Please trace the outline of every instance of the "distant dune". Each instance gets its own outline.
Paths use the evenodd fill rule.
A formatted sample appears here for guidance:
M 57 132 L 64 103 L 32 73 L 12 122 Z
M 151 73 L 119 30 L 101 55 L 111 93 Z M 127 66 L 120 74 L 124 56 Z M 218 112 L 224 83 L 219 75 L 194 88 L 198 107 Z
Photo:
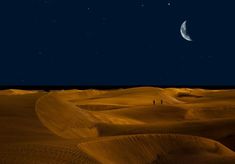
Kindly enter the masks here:
M 136 88 L 111 90 L 66 90 L 46 92 L 42 91 L 6 90 L 0 91 L 0 163 L 14 164 L 49 163 L 64 164 L 91 163 L 121 163 L 174 163 L 235 163 L 235 90 L 212 90 L 181 88 L 171 88 L 165 89 L 149 87 L 140 87 Z

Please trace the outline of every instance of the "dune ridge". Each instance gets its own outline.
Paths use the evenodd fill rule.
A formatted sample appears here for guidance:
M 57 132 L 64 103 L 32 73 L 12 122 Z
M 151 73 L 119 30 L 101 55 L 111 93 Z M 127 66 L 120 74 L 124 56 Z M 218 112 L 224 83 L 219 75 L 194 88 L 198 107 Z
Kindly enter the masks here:
M 78 147 L 85 152 L 94 158 L 99 162 L 104 163 L 169 163 L 184 163 L 188 161 L 193 159 L 197 159 L 196 163 L 200 162 L 204 163 L 209 161 L 212 163 L 218 160 L 221 162 L 235 162 L 235 153 L 227 148 L 221 144 L 215 141 L 204 138 L 192 136 L 179 135 L 169 134 L 144 134 L 142 135 L 133 135 L 113 137 L 104 138 L 79 144 Z M 176 156 L 181 156 L 178 160 Z
M 80 138 L 95 137 L 99 136 L 99 132 L 96 125 L 100 123 L 113 124 L 140 124 L 142 122 L 131 119 L 123 117 L 112 117 L 109 115 L 103 113 L 99 113 L 87 111 L 74 106 L 65 101 L 61 100 L 57 93 L 52 92 L 40 98 L 37 102 L 35 106 L 35 110 L 39 118 L 44 125 L 49 129 L 58 135 L 65 138 Z
M 105 163 L 189 163 L 235 163 L 235 90 L 213 90 L 178 88 L 169 88 L 165 89 L 149 87 L 140 87 L 136 88 L 111 90 L 66 90 L 45 92 L 43 91 L 32 91 L 8 90 L 0 91 L 0 163 L 18 164 L 27 163 Z M 155 99 L 155 105 L 152 103 Z

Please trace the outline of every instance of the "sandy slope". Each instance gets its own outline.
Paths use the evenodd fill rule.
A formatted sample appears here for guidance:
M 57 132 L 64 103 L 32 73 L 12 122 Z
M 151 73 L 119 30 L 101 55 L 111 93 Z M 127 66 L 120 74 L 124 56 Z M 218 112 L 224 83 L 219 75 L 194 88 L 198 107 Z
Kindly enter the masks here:
M 99 132 L 96 125 L 101 123 L 108 124 L 116 124 L 127 125 L 132 124 L 137 125 L 142 123 L 136 120 L 131 119 L 127 117 L 117 117 L 103 113 L 93 112 L 83 110 L 76 106 L 71 105 L 71 104 L 64 100 L 64 96 L 60 94 L 52 92 L 44 96 L 39 99 L 36 105 L 36 112 L 39 118 L 46 127 L 58 135 L 64 138 L 84 138 L 95 137 L 99 136 Z
M 186 90 L 172 89 L 166 89 L 166 90 L 147 88 L 133 88 L 133 89 L 105 92 L 100 93 L 92 91 L 93 94 L 85 94 L 85 96 L 77 98 L 75 94 L 79 95 L 81 93 L 75 91 L 53 92 L 46 95 L 39 99 L 36 107 L 36 111 L 40 119 L 46 127 L 63 137 L 68 138 L 94 137 L 112 135 L 133 134 L 156 133 L 176 133 L 194 135 L 208 137 L 214 139 L 220 139 L 234 134 L 235 130 L 235 115 L 234 102 L 224 102 L 225 100 L 221 99 L 221 101 L 215 100 L 215 102 L 211 102 L 209 95 L 220 92 L 210 91 L 195 90 L 195 93 L 190 92 L 191 94 L 203 96 L 200 99 L 208 99 L 209 102 L 199 103 L 190 103 L 183 101 L 181 97 L 177 97 L 178 93 L 182 93 Z M 162 105 L 158 104 L 154 106 L 151 104 L 153 99 L 164 99 L 164 104 Z M 222 93 L 226 98 L 228 91 L 223 91 L 227 94 Z M 194 97 L 188 97 L 191 99 L 199 99 Z M 137 100 L 135 105 L 133 99 Z M 86 104 L 85 108 L 82 108 L 84 104 Z
M 66 140 L 58 136 L 43 125 L 39 119 L 35 111 L 35 105 L 37 100 L 48 93 L 42 92 L 21 92 L 17 91 L 17 93 L 10 91 L 3 91 L 0 96 L 0 163 L 14 164 L 15 163 L 19 164 L 46 163 L 56 163 L 54 164 L 63 163 L 76 163 L 84 161 L 88 161 L 87 155 L 77 149 L 77 144 L 81 141 L 75 140 Z
M 166 134 L 158 134 L 152 135 L 147 134 L 143 135 L 132 135 L 113 137 L 102 138 L 97 140 L 79 144 L 79 148 L 98 161 L 104 163 L 155 163 L 188 163 L 190 160 L 190 163 L 213 163 L 217 162 L 224 163 L 230 163 L 235 162 L 235 153 L 219 143 L 209 139 L 197 137 L 189 136 Z
M 10 90 L 0 91 L 0 163 L 100 163 L 177 163 L 188 163 L 188 161 L 198 163 L 235 163 L 235 156 L 233 150 L 235 150 L 235 90 L 218 90 L 186 89 L 188 88 L 177 89 L 171 88 L 165 89 L 147 87 L 123 89 L 105 91 L 93 90 L 85 90 L 53 91 L 48 93 L 40 91 L 32 91 Z M 156 105 L 151 104 L 155 98 Z M 163 104 L 159 103 L 163 100 Z
M 19 93 L 19 91 L 17 92 L 18 94 L 10 92 L 12 91 L 7 92 L 3 91 L 1 95 L 0 96 L 0 143 L 10 143 L 17 142 L 15 143 L 24 142 L 28 142 L 32 140 L 38 140 L 48 138 L 55 135 L 48 130 L 48 129 L 44 127 L 38 118 L 37 114 L 35 112 L 35 103 L 39 97 L 47 93 L 43 92 L 33 93 L 29 92 L 27 95 L 24 91 Z

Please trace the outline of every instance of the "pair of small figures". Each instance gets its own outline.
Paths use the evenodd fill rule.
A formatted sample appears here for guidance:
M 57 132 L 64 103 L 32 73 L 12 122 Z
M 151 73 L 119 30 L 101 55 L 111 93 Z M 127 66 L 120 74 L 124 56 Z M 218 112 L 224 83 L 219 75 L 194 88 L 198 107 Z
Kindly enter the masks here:
M 153 105 L 157 104 L 156 103 L 156 100 L 153 100 Z M 163 100 L 161 98 L 160 103 L 161 104 L 163 104 Z

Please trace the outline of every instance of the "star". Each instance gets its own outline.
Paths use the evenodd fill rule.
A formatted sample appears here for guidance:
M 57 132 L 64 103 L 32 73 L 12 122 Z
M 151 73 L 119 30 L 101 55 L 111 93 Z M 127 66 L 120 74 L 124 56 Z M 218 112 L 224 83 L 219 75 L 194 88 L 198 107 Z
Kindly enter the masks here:
M 89 7 L 87 7 L 88 14 L 89 13 L 93 13 L 93 8 Z
M 172 5 L 170 4 L 172 3 L 168 2 L 168 6 Z
M 145 7 L 144 0 L 142 0 L 138 1 L 138 5 L 137 3 L 138 7 L 143 8 Z

